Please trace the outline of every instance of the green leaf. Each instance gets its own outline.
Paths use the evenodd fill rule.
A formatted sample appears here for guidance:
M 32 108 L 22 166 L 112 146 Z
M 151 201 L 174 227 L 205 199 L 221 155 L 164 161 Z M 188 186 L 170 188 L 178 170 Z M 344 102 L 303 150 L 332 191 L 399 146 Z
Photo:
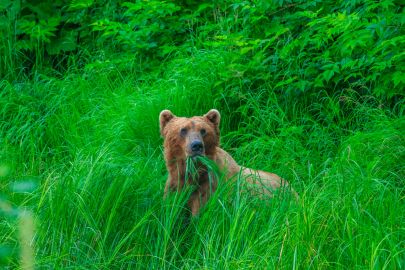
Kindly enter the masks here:
M 62 31 L 61 33 L 61 37 L 58 38 L 52 41 L 51 43 L 47 44 L 47 52 L 52 55 L 56 55 L 61 53 L 62 52 L 66 52 L 76 50 L 77 46 L 76 42 L 78 34 L 76 31 Z
M 69 11 L 74 11 L 88 8 L 92 6 L 94 2 L 94 0 L 71 0 L 71 1 L 68 8 Z
M 296 78 L 295 77 L 291 77 L 286 80 L 283 80 L 277 83 L 274 87 L 276 89 L 282 86 L 287 85 L 293 82 Z
M 398 71 L 392 74 L 392 78 L 394 85 L 394 87 L 396 87 L 400 85 L 400 84 L 405 85 L 405 73 L 401 71 Z

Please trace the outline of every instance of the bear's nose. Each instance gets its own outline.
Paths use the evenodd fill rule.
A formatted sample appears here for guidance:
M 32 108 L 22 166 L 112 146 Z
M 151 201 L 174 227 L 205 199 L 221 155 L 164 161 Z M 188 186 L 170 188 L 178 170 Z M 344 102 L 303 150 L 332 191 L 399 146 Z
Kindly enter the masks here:
M 191 144 L 190 147 L 193 153 L 202 153 L 203 149 L 203 145 L 202 141 L 198 140 L 194 140 Z

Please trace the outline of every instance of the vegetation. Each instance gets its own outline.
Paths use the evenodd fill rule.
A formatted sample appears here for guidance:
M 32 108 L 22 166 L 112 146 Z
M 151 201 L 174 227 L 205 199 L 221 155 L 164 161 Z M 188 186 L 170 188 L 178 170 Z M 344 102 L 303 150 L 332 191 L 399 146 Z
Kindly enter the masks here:
M 402 269 L 405 264 L 405 142 L 404 7 L 400 1 L 281 1 L 183 1 L 135 0 L 131 2 L 79 0 L 11 1 L 0 1 L 0 266 L 6 269 L 30 268 L 35 264 L 36 269 L 268 269 L 327 268 L 350 269 Z M 198 217 L 191 219 L 186 205 L 187 191 L 162 200 L 166 174 L 158 123 L 159 111 L 168 108 L 178 115 L 201 115 L 213 107 L 221 111 L 221 145 L 240 163 L 250 167 L 275 172 L 288 180 L 301 196 L 297 202 L 288 198 L 260 199 L 238 192 L 224 181 Z

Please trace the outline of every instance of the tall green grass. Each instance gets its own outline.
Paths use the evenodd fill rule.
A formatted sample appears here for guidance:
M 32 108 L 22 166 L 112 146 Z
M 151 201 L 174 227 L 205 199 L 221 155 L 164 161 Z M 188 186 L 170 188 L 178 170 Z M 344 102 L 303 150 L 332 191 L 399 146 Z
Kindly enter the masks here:
M 0 257 L 5 268 L 21 268 L 17 217 L 21 211 L 31 210 L 35 218 L 35 234 L 32 247 L 35 253 L 35 264 L 38 269 L 260 269 L 336 268 L 341 269 L 400 269 L 404 267 L 405 256 L 404 249 L 405 242 L 404 165 L 405 155 L 403 103 L 398 102 L 396 109 L 385 108 L 377 100 L 347 92 L 332 96 L 322 92 L 317 98 L 303 96 L 295 100 L 272 91 L 269 85 L 263 84 L 260 89 L 249 89 L 254 94 L 236 97 L 215 87 L 220 73 L 230 62 L 227 52 L 211 50 L 177 55 L 173 60 L 162 64 L 161 71 L 154 73 L 131 73 L 121 69 L 87 69 L 81 74 L 70 73 L 61 79 L 40 77 L 15 85 L 2 80 L 0 96 L 0 181 L 1 190 Z M 166 174 L 158 128 L 158 114 L 165 107 L 182 116 L 201 115 L 215 107 L 222 113 L 221 144 L 239 163 L 250 167 L 274 172 L 287 179 L 300 195 L 298 202 L 285 198 L 262 200 L 247 194 L 240 194 L 223 182 L 197 218 L 191 218 L 186 204 L 189 191 L 174 194 L 166 200 L 162 199 Z

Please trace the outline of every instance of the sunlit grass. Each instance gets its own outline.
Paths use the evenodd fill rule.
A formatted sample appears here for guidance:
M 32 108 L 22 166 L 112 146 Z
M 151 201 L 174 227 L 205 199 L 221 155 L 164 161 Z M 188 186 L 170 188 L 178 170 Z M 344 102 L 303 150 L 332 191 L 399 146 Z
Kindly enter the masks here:
M 326 96 L 314 103 L 310 98 L 294 105 L 277 95 L 267 94 L 264 86 L 261 95 L 246 96 L 234 110 L 224 102 L 228 99 L 212 87 L 218 70 L 223 68 L 226 55 L 204 52 L 194 54 L 195 61 L 179 56 L 161 76 L 118 76 L 119 71 L 86 74 L 91 80 L 72 75 L 61 80 L 51 79 L 28 82 L 20 86 L 3 83 L 0 102 L 0 184 L 3 193 L 0 203 L 15 209 L 28 209 L 35 218 L 35 235 L 29 245 L 33 249 L 37 268 L 113 269 L 205 269 L 342 268 L 401 269 L 405 258 L 404 154 L 404 117 L 401 113 L 393 114 L 371 102 L 354 96 L 349 108 L 341 109 L 338 96 Z M 297 202 L 282 197 L 265 200 L 238 191 L 236 186 L 221 180 L 218 189 L 197 217 L 191 218 L 186 200 L 192 189 L 176 193 L 163 200 L 163 190 L 167 175 L 158 128 L 158 115 L 161 110 L 169 108 L 177 115 L 200 115 L 215 107 L 222 113 L 221 144 L 239 163 L 252 168 L 274 172 L 288 180 L 301 197 Z M 19 240 L 16 215 L 5 214 L 4 206 L 0 211 L 6 217 L 0 221 L 0 239 L 2 247 L 12 247 L 10 252 L 0 252 L 2 263 L 13 268 L 22 268 L 19 252 L 27 243 Z M 34 191 L 16 192 L 10 184 L 27 180 L 39 182 Z M 221 175 L 210 160 L 198 159 L 222 180 Z M 219 61 L 215 67 L 210 63 Z

